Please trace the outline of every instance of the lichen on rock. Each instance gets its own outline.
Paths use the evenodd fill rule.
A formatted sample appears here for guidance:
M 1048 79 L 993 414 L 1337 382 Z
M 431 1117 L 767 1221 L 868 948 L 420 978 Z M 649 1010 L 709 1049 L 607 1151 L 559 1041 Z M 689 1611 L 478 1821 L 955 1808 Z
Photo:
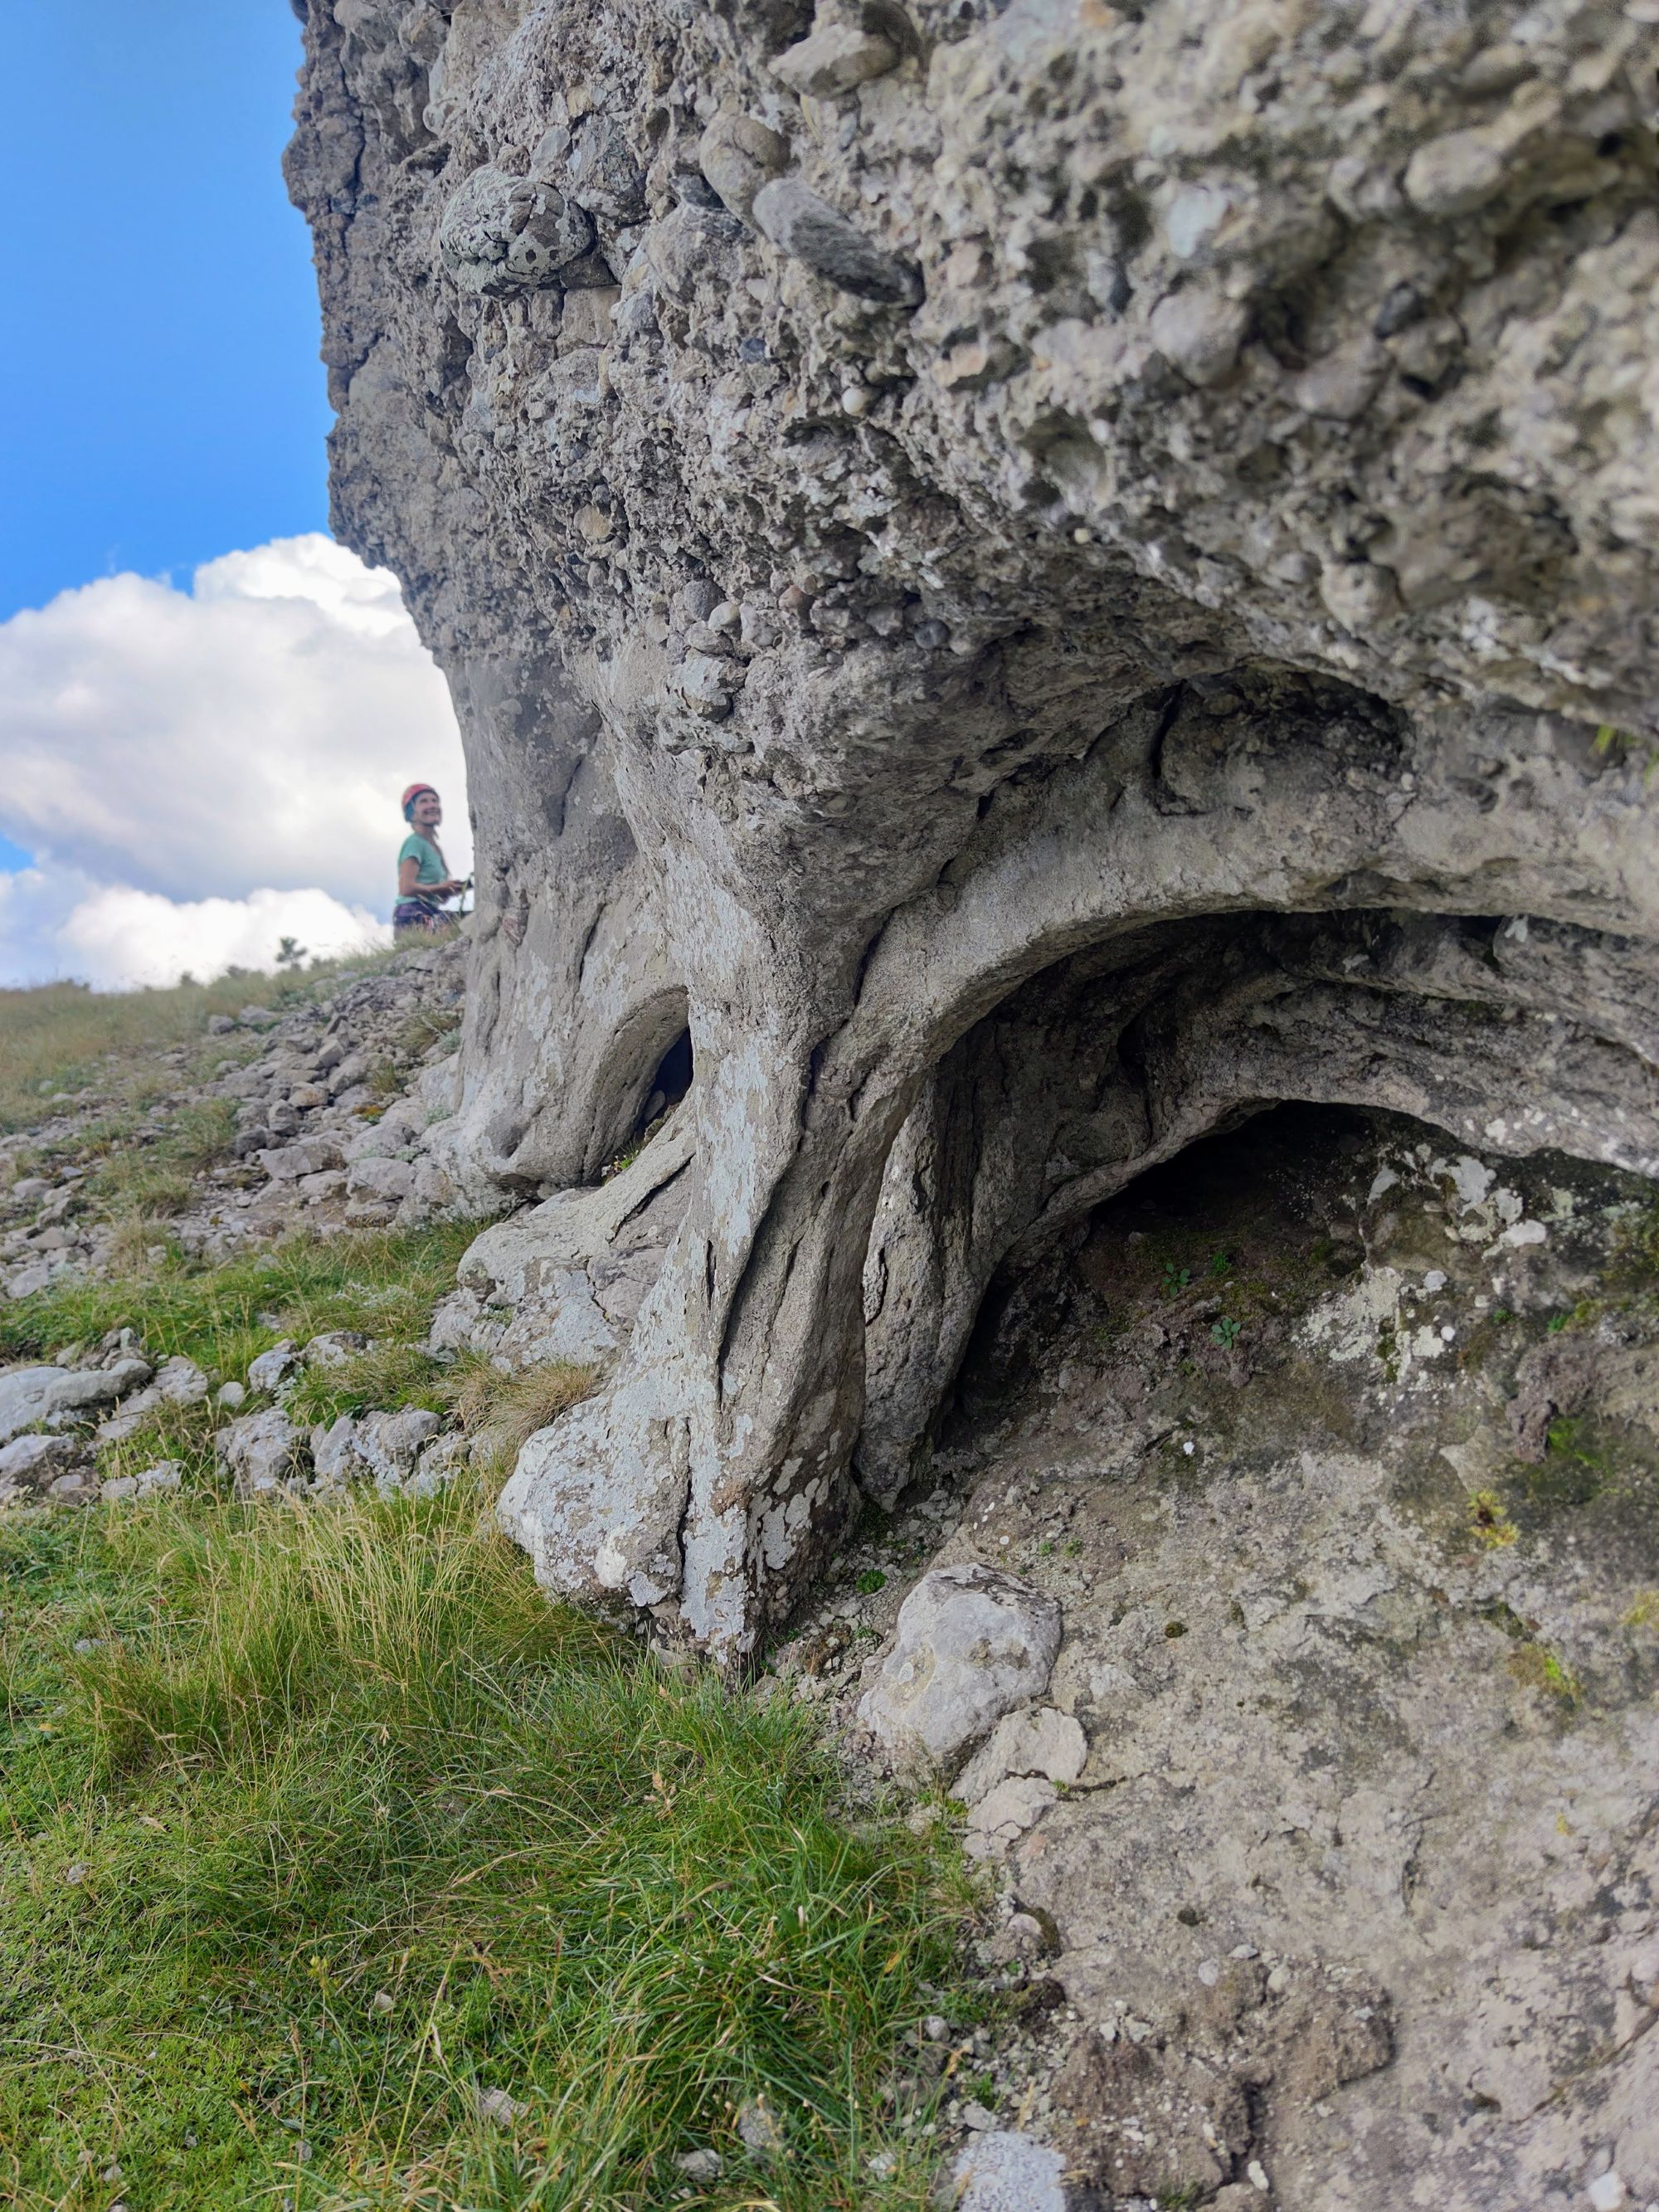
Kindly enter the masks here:
M 902 1491 L 991 1285 L 1148 1166 L 1272 1101 L 1307 1098 L 1411 1114 L 1487 1154 L 1558 1150 L 1648 1176 L 1659 1172 L 1655 652 L 1656 37 L 1644 9 L 1483 0 L 1465 8 L 952 3 L 813 17 L 792 0 L 643 8 L 629 0 L 312 0 L 290 180 L 315 235 L 332 395 L 335 524 L 367 557 L 392 564 L 456 695 L 477 824 L 478 900 L 465 1031 L 439 1168 L 459 1202 L 499 1205 L 592 1183 L 637 1137 L 665 1056 L 685 1034 L 696 1059 L 673 1229 L 617 1338 L 603 1389 L 526 1447 L 508 1516 L 553 1589 L 653 1608 L 662 1627 L 741 1667 L 871 1496 Z

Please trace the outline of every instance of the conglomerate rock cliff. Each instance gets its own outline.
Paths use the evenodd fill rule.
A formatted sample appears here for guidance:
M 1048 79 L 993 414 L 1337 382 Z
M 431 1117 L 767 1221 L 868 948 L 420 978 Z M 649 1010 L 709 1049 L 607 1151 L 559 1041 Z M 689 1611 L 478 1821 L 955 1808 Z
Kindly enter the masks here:
M 1650 0 L 306 0 L 307 59 L 289 176 L 315 234 L 333 398 L 336 527 L 398 575 L 460 709 L 477 823 L 479 906 L 451 1170 L 478 1199 L 588 1184 L 634 1139 L 665 1052 L 689 1027 L 696 1077 L 672 1131 L 632 1163 L 641 1205 L 672 1203 L 659 1265 L 600 1393 L 527 1446 L 502 1508 L 557 1589 L 643 1607 L 731 1664 L 792 1604 L 858 1498 L 902 1488 L 990 1285 L 1152 1164 L 1272 1100 L 1328 1101 L 1413 1115 L 1492 1156 L 1553 1150 L 1659 1176 L 1659 805 L 1650 787 L 1659 518 L 1658 10 Z

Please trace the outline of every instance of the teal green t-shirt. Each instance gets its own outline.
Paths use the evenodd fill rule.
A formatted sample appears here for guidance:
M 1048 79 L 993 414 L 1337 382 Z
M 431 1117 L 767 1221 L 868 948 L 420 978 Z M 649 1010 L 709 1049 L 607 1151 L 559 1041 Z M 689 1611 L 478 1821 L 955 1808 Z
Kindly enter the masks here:
M 404 840 L 398 854 L 399 875 L 404 860 L 413 857 L 419 862 L 416 887 L 432 886 L 448 879 L 448 871 L 440 850 L 429 841 L 416 832 L 411 832 Z

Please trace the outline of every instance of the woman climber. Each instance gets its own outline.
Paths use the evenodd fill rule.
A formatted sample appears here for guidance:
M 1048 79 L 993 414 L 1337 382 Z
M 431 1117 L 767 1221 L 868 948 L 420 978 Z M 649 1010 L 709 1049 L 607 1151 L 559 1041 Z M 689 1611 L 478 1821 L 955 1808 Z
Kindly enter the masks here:
M 411 784 L 403 794 L 402 812 L 410 829 L 398 853 L 398 897 L 392 917 L 394 934 L 440 929 L 449 918 L 441 911 L 444 902 L 460 894 L 466 887 L 462 881 L 452 876 L 435 837 L 442 816 L 441 803 L 434 788 L 427 783 Z

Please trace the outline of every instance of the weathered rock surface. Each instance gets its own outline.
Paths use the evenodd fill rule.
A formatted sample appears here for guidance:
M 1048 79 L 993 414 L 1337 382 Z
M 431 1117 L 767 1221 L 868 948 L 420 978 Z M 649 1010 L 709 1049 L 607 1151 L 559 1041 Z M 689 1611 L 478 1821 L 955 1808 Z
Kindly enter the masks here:
M 974 1564 L 941 1570 L 926 1576 L 906 1599 L 898 1616 L 896 1641 L 876 1684 L 859 1708 L 859 1718 L 901 1766 L 950 1772 L 997 1721 L 1045 1690 L 1060 1643 L 1060 1609 L 1053 1597 L 994 1569 Z
M 232 1478 L 235 1496 L 245 1499 L 260 1496 L 297 1480 L 307 1469 L 306 1440 L 281 1407 L 276 1407 L 234 1420 L 218 1431 L 215 1440 L 216 1455 Z
M 696 1059 L 678 1223 L 633 1318 L 613 1322 L 604 1391 L 529 1447 L 508 1516 L 557 1589 L 676 1609 L 681 1632 L 735 1665 L 796 1599 L 866 1493 L 890 1501 L 911 1476 L 988 1290 L 1139 1172 L 1264 1101 L 1311 1098 L 1416 1114 L 1460 1146 L 1514 1158 L 1547 1146 L 1650 1176 L 1659 1170 L 1655 639 L 1659 237 L 1653 153 L 1659 29 L 1644 4 L 1103 6 L 1080 0 L 812 14 L 793 0 L 701 9 L 556 0 L 307 0 L 307 63 L 289 174 L 315 234 L 333 398 L 336 526 L 366 556 L 393 565 L 457 697 L 477 822 L 478 906 L 463 1052 L 428 1159 L 475 1206 L 589 1183 L 637 1138 L 668 1049 L 688 1028 Z M 398 1174 L 359 1168 L 358 1206 L 389 1206 Z
M 1048 2146 L 1015 2133 L 999 2130 L 979 2136 L 957 2158 L 951 2175 L 958 2191 L 958 2212 L 1067 2212 L 1068 2195 L 1065 2185 L 1066 2161 L 1060 2153 Z
M 121 1359 L 108 1368 L 79 1371 L 53 1365 L 15 1368 L 0 1373 L 0 1443 L 9 1442 L 38 1424 L 76 1419 L 98 1407 L 109 1405 L 149 1380 L 152 1370 L 143 1359 Z
M 1659 1981 L 1654 1781 L 1659 1633 L 1659 1208 L 1644 1183 L 1547 1152 L 1524 1163 L 1445 1145 L 1419 1121 L 1297 1108 L 1241 1124 L 1141 1182 L 1002 1292 L 976 1340 L 926 1499 L 866 1533 L 776 1663 L 859 1741 L 859 1708 L 884 1674 L 908 1587 L 945 1569 L 994 1561 L 1060 1603 L 1064 1633 L 1042 1705 L 1000 1722 L 951 1792 L 969 1797 L 1010 1753 L 1017 1767 L 971 1806 L 961 1832 L 994 1875 L 1006 1918 L 981 1954 L 1024 1990 L 1027 2009 L 995 2074 L 999 2107 L 1061 2150 L 1080 2194 L 1349 2212 L 1420 2201 L 1450 2212 L 1584 2212 L 1589 2181 L 1614 2169 L 1635 2206 L 1659 2198 L 1651 2039 Z M 1087 1761 L 1064 1784 L 1042 1770 L 1056 1713 L 1077 1723 Z M 1539 1440 L 1508 1414 L 1540 1393 L 1556 1407 Z

